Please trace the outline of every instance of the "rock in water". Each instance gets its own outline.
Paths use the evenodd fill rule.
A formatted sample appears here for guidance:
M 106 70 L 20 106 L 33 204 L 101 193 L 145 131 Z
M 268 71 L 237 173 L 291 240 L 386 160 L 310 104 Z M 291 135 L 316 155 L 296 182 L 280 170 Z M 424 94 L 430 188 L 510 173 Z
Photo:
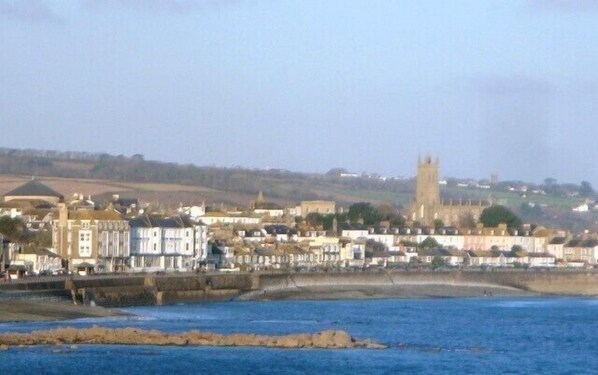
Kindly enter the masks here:
M 67 344 L 74 348 L 79 344 L 109 344 L 132 345 L 215 346 L 257 346 L 281 348 L 323 348 L 328 349 L 357 348 L 381 349 L 387 346 L 370 340 L 357 340 L 353 338 L 345 331 L 334 330 L 324 331 L 313 334 L 299 334 L 280 336 L 274 336 L 247 334 L 239 334 L 223 335 L 211 333 L 205 333 L 195 330 L 182 333 L 166 333 L 155 330 L 145 330 L 133 328 L 127 328 L 113 329 L 94 326 L 90 328 L 78 329 L 69 327 L 28 333 L 0 333 L 0 349 L 7 350 L 9 345 L 56 345 Z

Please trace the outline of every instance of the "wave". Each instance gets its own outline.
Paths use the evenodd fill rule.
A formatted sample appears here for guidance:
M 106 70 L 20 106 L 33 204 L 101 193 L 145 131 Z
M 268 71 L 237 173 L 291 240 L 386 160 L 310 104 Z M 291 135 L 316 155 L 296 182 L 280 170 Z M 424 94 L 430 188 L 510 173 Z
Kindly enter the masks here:
M 437 346 L 421 344 L 404 342 L 400 342 L 394 345 L 397 349 L 402 350 L 431 353 L 446 352 L 455 352 L 476 353 L 480 353 L 480 354 L 493 352 L 493 350 L 489 348 L 475 346 L 463 348 L 449 348 Z
M 491 304 L 493 307 L 506 308 L 526 308 L 541 307 L 554 306 L 565 305 L 572 299 L 566 298 L 554 298 L 550 299 L 536 299 L 514 300 L 510 300 L 502 301 L 498 300 Z

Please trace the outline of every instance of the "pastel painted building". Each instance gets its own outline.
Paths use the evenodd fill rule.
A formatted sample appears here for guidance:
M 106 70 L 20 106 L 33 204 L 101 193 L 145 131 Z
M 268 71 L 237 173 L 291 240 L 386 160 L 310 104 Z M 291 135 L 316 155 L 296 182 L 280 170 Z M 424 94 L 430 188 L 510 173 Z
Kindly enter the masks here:
M 119 272 L 128 270 L 127 262 L 129 255 L 130 234 L 128 222 L 116 210 L 85 210 L 69 211 L 64 203 L 58 205 L 59 211 L 58 220 L 52 220 L 52 235 L 53 247 L 68 269 L 79 273 L 102 272 Z
M 577 238 L 571 240 L 564 245 L 563 250 L 563 259 L 567 262 L 578 262 L 590 264 L 597 264 L 598 256 L 598 240 L 590 238 L 586 239 L 581 238 Z

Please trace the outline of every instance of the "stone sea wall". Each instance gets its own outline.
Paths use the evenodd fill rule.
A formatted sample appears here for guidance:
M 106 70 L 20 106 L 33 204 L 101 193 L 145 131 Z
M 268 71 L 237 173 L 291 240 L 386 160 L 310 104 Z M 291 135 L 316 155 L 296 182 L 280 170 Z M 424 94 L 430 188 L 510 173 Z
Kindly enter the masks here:
M 500 291 L 556 295 L 598 296 L 598 272 L 593 270 L 552 270 L 501 270 L 479 271 L 462 270 L 436 271 L 392 270 L 345 272 L 289 273 L 221 273 L 195 274 L 99 276 L 85 277 L 69 277 L 58 280 L 38 280 L 34 278 L 18 282 L 0 284 L 0 300 L 12 299 L 59 298 L 112 307 L 125 306 L 224 301 L 236 299 L 260 299 L 293 298 L 294 293 L 310 299 L 309 291 L 327 292 L 342 291 L 347 298 L 352 298 L 350 292 L 356 290 L 366 293 L 376 290 L 375 296 L 383 297 L 385 293 L 389 296 L 455 296 L 478 295 L 483 290 L 490 289 Z M 315 292 L 311 298 L 327 297 Z
M 487 287 L 516 289 L 526 292 L 551 295 L 598 296 L 598 272 L 593 270 L 552 270 L 502 270 L 480 271 L 459 270 L 443 271 L 392 271 L 337 273 L 302 273 L 282 275 L 260 275 L 260 287 L 267 291 L 273 291 L 285 289 L 297 289 L 318 287 L 355 286 L 360 288 L 375 287 L 394 287 L 398 288 L 413 286 L 440 285 L 457 288 L 462 287 Z

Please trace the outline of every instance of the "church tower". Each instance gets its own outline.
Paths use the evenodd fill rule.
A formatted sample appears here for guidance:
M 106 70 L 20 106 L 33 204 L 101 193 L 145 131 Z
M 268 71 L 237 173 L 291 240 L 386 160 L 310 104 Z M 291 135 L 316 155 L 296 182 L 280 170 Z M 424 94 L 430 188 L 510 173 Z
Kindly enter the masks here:
M 411 220 L 425 226 L 433 226 L 436 219 L 441 219 L 444 225 L 451 226 L 470 225 L 462 223 L 470 222 L 472 220 L 477 221 L 483 210 L 491 205 L 491 201 L 488 202 L 480 200 L 479 203 L 472 203 L 471 199 L 467 204 L 461 200 L 444 202 L 440 200 L 439 169 L 439 161 L 437 157 L 434 161 L 427 155 L 424 159 L 418 158 L 418 162 L 416 182 L 416 193 L 409 210 L 409 216 Z
M 439 172 L 439 164 L 438 157 L 434 162 L 430 156 L 426 156 L 423 161 L 418 157 L 418 163 L 416 183 L 416 192 L 415 201 L 412 210 L 412 219 L 420 222 L 425 225 L 432 225 L 437 215 L 438 208 L 440 204 Z

